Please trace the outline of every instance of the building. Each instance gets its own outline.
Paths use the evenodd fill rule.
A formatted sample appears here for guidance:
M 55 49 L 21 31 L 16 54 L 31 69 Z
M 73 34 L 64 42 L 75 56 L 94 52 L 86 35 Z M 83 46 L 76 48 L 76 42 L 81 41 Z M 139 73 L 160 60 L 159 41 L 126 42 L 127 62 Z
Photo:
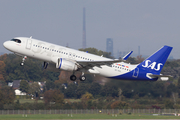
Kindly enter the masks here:
M 110 52 L 112 57 L 114 55 L 113 52 L 113 39 L 111 38 L 107 38 L 106 43 L 106 52 Z
M 13 82 L 12 83 L 8 83 L 8 86 L 12 87 L 15 91 L 15 95 L 26 95 L 26 93 L 19 90 L 21 80 L 13 80 Z

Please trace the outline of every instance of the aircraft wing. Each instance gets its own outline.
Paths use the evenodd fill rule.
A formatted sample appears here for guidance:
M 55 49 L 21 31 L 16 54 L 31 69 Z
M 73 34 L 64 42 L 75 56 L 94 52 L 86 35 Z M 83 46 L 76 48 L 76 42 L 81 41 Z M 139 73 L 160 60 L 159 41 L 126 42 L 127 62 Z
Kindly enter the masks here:
M 110 65 L 114 63 L 122 62 L 124 59 L 124 61 L 127 60 L 132 53 L 134 51 L 130 51 L 129 53 L 125 55 L 122 59 L 117 59 L 105 61 L 75 61 L 84 68 L 88 68 L 87 69 L 91 68 L 95 66 L 100 67 L 102 65 Z
M 107 61 L 75 61 L 84 68 L 91 68 L 95 66 L 100 67 L 102 65 L 110 65 L 114 63 L 121 62 L 123 61 L 121 60 L 111 60 Z

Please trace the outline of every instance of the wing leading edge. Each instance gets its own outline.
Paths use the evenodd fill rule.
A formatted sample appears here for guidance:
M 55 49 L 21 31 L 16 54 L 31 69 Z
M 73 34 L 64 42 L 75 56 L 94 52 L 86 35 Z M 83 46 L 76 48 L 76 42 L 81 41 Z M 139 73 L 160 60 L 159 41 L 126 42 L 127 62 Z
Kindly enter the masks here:
M 127 60 L 132 53 L 134 51 L 130 51 L 129 53 L 125 55 L 122 59 L 114 59 L 110 60 L 98 61 L 75 61 L 84 68 L 88 68 L 89 69 L 95 66 L 100 67 L 102 65 L 108 65 L 108 66 L 113 64 L 116 63 L 121 62 Z

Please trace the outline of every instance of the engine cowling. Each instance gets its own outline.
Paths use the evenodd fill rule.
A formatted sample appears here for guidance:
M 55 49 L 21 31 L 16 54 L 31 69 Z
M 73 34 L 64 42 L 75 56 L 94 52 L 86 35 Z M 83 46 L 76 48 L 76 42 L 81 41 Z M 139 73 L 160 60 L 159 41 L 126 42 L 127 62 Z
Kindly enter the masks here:
M 56 68 L 67 71 L 74 71 L 78 69 L 78 67 L 75 63 L 75 62 L 67 60 L 68 59 L 58 58 L 58 60 L 56 64 Z

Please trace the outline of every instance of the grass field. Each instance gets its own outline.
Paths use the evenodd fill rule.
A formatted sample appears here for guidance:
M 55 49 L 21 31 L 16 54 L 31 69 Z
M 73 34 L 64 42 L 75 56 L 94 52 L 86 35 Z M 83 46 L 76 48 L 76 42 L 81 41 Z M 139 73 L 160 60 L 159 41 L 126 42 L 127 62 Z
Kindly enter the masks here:
M 39 114 L 32 115 L 26 114 L 28 115 L 0 115 L 0 120 L 26 120 L 24 119 L 33 120 L 42 120 L 40 119 L 44 120 L 57 119 L 55 120 L 60 119 L 180 119 L 180 117 L 176 116 L 160 116 L 144 115 L 116 115 L 118 116 L 114 115 L 115 116 L 104 114 L 72 114 L 74 115 L 68 114 L 50 114 L 52 115 L 48 114 L 49 115 Z

